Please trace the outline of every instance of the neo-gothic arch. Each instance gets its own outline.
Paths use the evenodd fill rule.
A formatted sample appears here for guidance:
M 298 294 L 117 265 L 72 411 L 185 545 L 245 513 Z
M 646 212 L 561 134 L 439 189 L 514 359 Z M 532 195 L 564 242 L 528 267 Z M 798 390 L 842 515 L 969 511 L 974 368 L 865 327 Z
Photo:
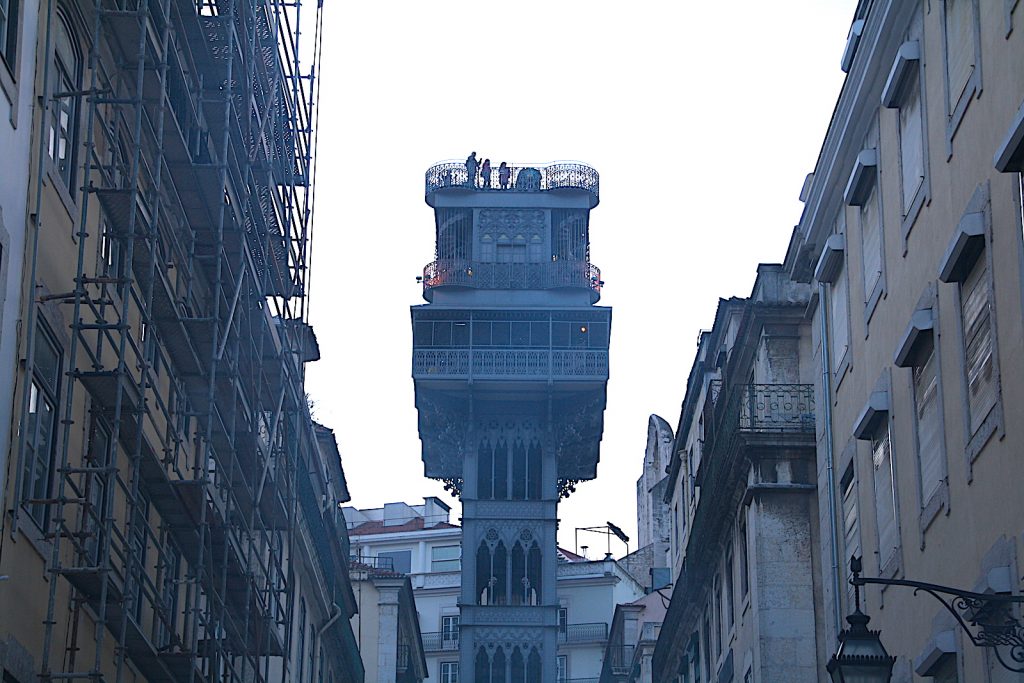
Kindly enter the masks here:
M 511 539 L 507 531 L 503 534 L 496 528 L 490 528 L 479 543 L 476 554 L 476 580 L 477 604 L 484 605 L 536 606 L 542 603 L 542 554 L 538 539 L 533 531 L 522 527 Z
M 542 493 L 542 448 L 540 440 L 533 436 L 517 434 L 506 437 L 503 433 L 494 437 L 486 436 L 481 439 L 477 452 L 477 498 L 483 500 L 540 500 Z
M 493 644 L 478 646 L 475 658 L 474 683 L 534 683 L 542 679 L 542 667 L 540 654 L 537 646 L 514 645 L 507 644 L 497 645 Z

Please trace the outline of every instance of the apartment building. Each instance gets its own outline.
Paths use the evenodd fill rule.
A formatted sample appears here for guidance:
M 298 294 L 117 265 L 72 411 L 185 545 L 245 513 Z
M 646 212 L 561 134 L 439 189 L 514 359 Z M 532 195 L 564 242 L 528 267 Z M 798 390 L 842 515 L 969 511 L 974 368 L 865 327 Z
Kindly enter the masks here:
M 347 619 L 356 607 L 347 572 L 347 538 L 338 520 L 340 503 L 348 498 L 334 434 L 311 421 L 304 390 L 305 365 L 320 355 L 306 309 L 308 238 L 312 207 L 317 65 L 303 59 L 315 53 L 321 12 L 262 0 L 91 0 L 84 2 L 7 0 L 0 7 L 0 32 L 17 53 L 18 129 L 33 131 L 28 162 L 11 171 L 26 179 L 27 215 L 4 217 L 28 228 L 24 248 L 3 258 L 22 261 L 20 326 L 9 336 L 6 307 L 2 345 L 17 344 L 18 372 L 12 391 L 13 416 L 0 539 L 0 661 L 4 681 L 311 681 L 362 681 L 362 667 Z
M 390 503 L 381 508 L 368 509 L 344 508 L 354 561 L 385 570 L 408 574 L 415 598 L 427 668 L 425 681 L 447 683 L 472 680 L 459 672 L 461 569 L 462 528 L 450 522 L 450 508 L 437 498 L 429 497 L 420 505 Z M 559 683 L 596 683 L 600 675 L 612 616 L 617 604 L 633 602 L 644 595 L 643 586 L 617 562 L 609 558 L 592 561 L 560 548 L 558 554 L 556 593 L 558 598 L 557 679 Z
M 815 554 L 818 533 L 815 488 L 815 406 L 809 324 L 804 315 L 809 299 L 809 286 L 792 282 L 781 265 L 761 265 L 750 297 L 721 300 L 712 328 L 701 335 L 696 359 L 689 375 L 664 494 L 671 509 L 673 573 L 671 597 L 649 665 L 655 681 L 779 681 L 812 683 L 821 680 L 825 650 L 817 635 L 816 616 L 821 608 Z
M 983 593 L 1019 595 L 1024 504 L 1014 485 L 1022 477 L 1021 393 L 1024 389 L 1022 307 L 1024 249 L 1021 214 L 1021 166 L 1024 159 L 1024 10 L 1019 2 L 965 1 L 859 2 L 843 60 L 847 76 L 818 159 L 800 195 L 806 204 L 787 251 L 786 266 L 793 279 L 810 284 L 816 294 L 809 308 L 818 387 L 818 493 L 822 539 L 820 550 L 829 649 L 834 651 L 842 617 L 855 610 L 848 558 L 862 555 L 864 577 L 920 581 Z M 977 647 L 946 607 L 909 587 L 865 585 L 861 607 L 896 660 L 893 681 L 1017 681 L 998 659 L 1014 664 L 1005 648 Z

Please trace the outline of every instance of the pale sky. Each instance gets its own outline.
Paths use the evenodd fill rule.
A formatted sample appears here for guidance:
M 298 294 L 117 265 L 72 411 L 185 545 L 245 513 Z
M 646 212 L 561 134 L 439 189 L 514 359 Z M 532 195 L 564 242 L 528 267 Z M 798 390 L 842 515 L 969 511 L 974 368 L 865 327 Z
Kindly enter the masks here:
M 323 359 L 308 366 L 307 382 L 317 420 L 336 430 L 353 504 L 365 508 L 399 500 L 415 505 L 431 494 L 453 505 L 453 522 L 460 508 L 439 482 L 424 479 L 411 376 L 410 305 L 423 303 L 416 277 L 433 257 L 433 214 L 423 200 L 424 171 L 436 161 L 466 157 L 472 150 L 496 163 L 584 160 L 601 174 L 601 203 L 591 214 L 592 257 L 606 284 L 600 304 L 613 307 L 610 382 L 598 476 L 560 504 L 560 545 L 573 550 L 573 529 L 613 521 L 636 541 L 635 483 L 641 472 L 648 416 L 656 412 L 675 428 L 700 329 L 711 326 L 718 297 L 749 295 L 758 262 L 780 262 L 801 210 L 798 194 L 805 176 L 813 167 L 844 77 L 839 65 L 856 0 L 618 2 L 574 0 L 325 2 L 317 203 L 312 260 L 311 319 L 319 339 Z M 593 558 L 604 547 L 603 538 L 583 536 Z

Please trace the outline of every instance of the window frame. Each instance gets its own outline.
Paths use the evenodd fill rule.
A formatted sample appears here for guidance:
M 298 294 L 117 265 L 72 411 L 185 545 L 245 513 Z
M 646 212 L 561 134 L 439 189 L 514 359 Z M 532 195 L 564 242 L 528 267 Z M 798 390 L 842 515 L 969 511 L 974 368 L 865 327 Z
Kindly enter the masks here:
M 913 409 L 913 430 L 917 476 L 917 489 L 919 501 L 919 521 L 921 537 L 921 547 L 924 548 L 924 533 L 941 509 L 945 508 L 948 514 L 949 497 L 948 478 L 949 473 L 945 434 L 943 388 L 941 368 L 941 356 L 937 339 L 933 336 L 926 354 L 924 350 L 916 355 L 910 367 L 909 380 L 910 396 Z M 940 476 L 938 486 L 926 494 L 924 476 L 925 465 L 920 426 L 920 399 L 918 395 L 918 375 L 929 362 L 932 364 L 935 395 L 933 399 L 936 420 L 937 440 L 936 449 Z M 937 315 L 937 306 L 933 310 L 933 315 Z
M 459 661 L 443 661 L 439 663 L 439 677 L 440 683 L 458 683 L 459 669 Z
M 30 430 L 36 438 L 40 427 L 38 417 L 33 425 L 28 423 L 33 412 L 34 395 L 52 402 L 51 424 L 46 456 L 45 489 L 42 493 L 44 498 L 51 494 L 55 478 L 57 444 L 60 434 L 58 418 L 60 398 L 63 388 L 62 380 L 64 363 L 63 349 L 47 323 L 37 314 L 35 324 L 35 334 L 30 377 L 25 389 L 31 393 L 25 403 L 28 412 L 20 418 L 22 422 L 20 447 L 22 451 L 17 474 L 17 510 L 30 519 L 42 536 L 49 526 L 49 507 L 41 506 L 42 518 L 38 520 L 24 500 L 36 497 L 25 486 L 32 487 L 32 482 L 37 480 L 35 466 L 43 461 L 36 451 L 37 446 L 32 446 L 32 462 L 26 471 L 26 461 L 29 457 L 28 439 Z M 50 386 L 40 372 L 36 357 L 36 347 L 42 340 L 56 356 L 54 385 Z
M 59 144 L 57 132 L 60 128 L 60 101 L 70 100 L 68 112 L 68 135 L 66 141 L 68 152 L 67 168 L 62 170 L 58 160 L 54 155 L 56 150 L 47 149 L 46 158 L 47 169 L 62 200 L 69 207 L 77 203 L 77 190 L 75 186 L 78 173 L 77 165 L 80 139 L 82 110 L 80 97 L 69 97 L 58 100 L 53 98 L 54 93 L 82 91 L 83 85 L 85 60 L 82 48 L 83 42 L 74 20 L 64 8 L 58 8 L 56 12 L 57 31 L 63 24 L 74 63 L 66 66 L 60 58 L 57 39 L 53 40 L 52 53 L 46 57 L 52 61 L 52 83 L 47 85 L 47 94 L 49 105 L 45 123 L 46 133 L 54 136 L 55 144 Z
M 894 431 L 891 422 L 891 412 L 880 421 L 871 434 L 869 444 L 872 473 L 872 490 L 875 521 L 875 537 L 878 555 L 878 570 L 880 576 L 891 576 L 896 574 L 900 565 L 902 542 L 902 532 L 900 522 L 900 510 L 893 442 Z M 879 467 L 875 461 L 878 448 L 883 442 L 887 444 L 888 475 L 890 484 L 893 531 L 893 547 L 890 555 L 884 554 L 882 544 L 882 528 L 880 524 L 879 512 L 881 503 L 889 504 L 890 500 L 879 501 L 878 471 Z

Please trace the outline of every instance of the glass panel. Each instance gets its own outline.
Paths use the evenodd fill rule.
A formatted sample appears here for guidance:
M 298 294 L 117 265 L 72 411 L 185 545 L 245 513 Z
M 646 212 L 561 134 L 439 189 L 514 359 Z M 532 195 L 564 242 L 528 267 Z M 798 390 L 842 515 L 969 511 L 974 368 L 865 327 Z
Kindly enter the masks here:
M 407 550 L 397 551 L 382 552 L 378 553 L 378 558 L 391 559 L 391 567 L 395 572 L 404 573 L 409 573 L 411 570 L 411 551 Z M 383 569 L 386 562 L 381 564 Z

